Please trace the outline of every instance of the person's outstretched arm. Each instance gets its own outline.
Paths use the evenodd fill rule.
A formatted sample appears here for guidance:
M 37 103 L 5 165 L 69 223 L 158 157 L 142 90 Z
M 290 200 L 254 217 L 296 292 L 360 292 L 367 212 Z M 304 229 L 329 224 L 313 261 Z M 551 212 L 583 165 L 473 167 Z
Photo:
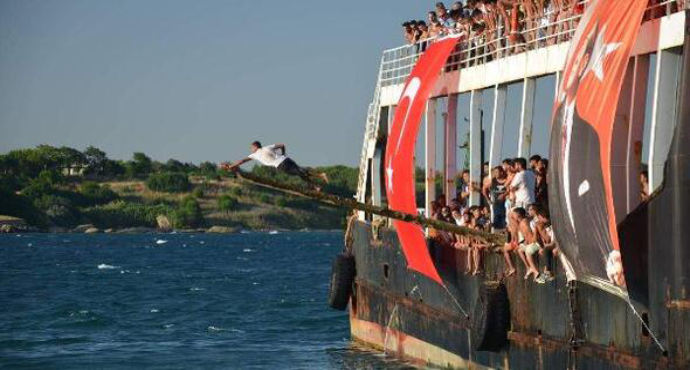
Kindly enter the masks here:
M 224 163 L 219 166 L 223 169 L 230 171 L 233 171 L 243 164 L 252 160 L 252 159 L 248 157 L 231 164 Z

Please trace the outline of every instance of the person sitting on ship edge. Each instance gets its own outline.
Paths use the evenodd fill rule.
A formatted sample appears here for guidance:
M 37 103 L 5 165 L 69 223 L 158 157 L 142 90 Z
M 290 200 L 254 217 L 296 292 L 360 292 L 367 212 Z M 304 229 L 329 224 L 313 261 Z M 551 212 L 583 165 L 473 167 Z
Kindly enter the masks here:
M 518 254 L 525 265 L 527 271 L 524 277 L 525 281 L 532 276 L 536 280 L 540 274 L 535 262 L 534 261 L 534 255 L 539 252 L 540 247 L 537 241 L 536 233 L 531 224 L 531 220 L 528 216 L 527 211 L 523 208 L 516 208 L 513 212 L 517 221 L 518 227 L 518 237 L 523 239 L 521 243 L 519 243 Z
M 542 275 L 535 280 L 539 283 L 544 283 L 554 280 L 553 267 L 553 258 L 559 254 L 555 242 L 555 240 L 548 210 L 544 207 L 539 206 L 535 206 L 535 210 L 537 217 L 537 221 L 536 225 L 538 237 L 541 247 L 539 252 L 540 256 L 544 256 L 544 266 Z
M 507 235 L 508 239 L 501 251 L 503 253 L 507 268 L 506 275 L 508 277 L 512 276 L 517 272 L 512 262 L 511 253 L 512 252 L 518 249 L 519 242 L 518 237 L 518 224 L 513 212 L 510 212 L 508 219 L 508 226 L 507 224 L 508 233 Z
M 286 156 L 286 146 L 283 144 L 275 144 L 263 147 L 259 141 L 254 141 L 251 145 L 251 149 L 252 153 L 246 158 L 232 164 L 222 163 L 221 168 L 229 171 L 233 171 L 243 164 L 252 160 L 256 160 L 265 166 L 273 167 L 280 171 L 290 175 L 297 176 L 306 182 L 317 191 L 321 191 L 321 187 L 313 181 L 316 177 L 328 183 L 328 176 L 324 173 L 314 173 L 302 168 L 290 158 Z

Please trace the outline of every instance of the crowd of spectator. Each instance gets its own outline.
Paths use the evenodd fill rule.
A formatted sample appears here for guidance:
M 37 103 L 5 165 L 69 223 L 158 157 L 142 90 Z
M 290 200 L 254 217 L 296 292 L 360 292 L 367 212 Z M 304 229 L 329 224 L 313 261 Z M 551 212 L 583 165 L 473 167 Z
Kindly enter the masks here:
M 572 35 L 589 0 L 465 0 L 453 2 L 449 9 L 443 2 L 437 2 L 433 11 L 429 11 L 425 20 L 413 20 L 402 23 L 405 40 L 411 44 L 441 36 L 456 35 L 470 41 L 469 48 L 474 49 L 486 46 L 489 59 L 500 49 L 508 53 L 523 51 L 529 45 L 536 47 L 553 44 L 561 40 L 566 40 Z M 649 0 L 649 9 L 645 15 L 645 19 L 654 19 L 685 8 L 685 0 Z
M 528 162 L 525 158 L 505 159 L 502 164 L 491 169 L 490 176 L 488 163 L 484 165 L 481 185 L 471 182 L 468 170 L 461 173 L 458 197 L 447 202 L 445 194 L 440 195 L 431 205 L 431 215 L 434 219 L 481 231 L 506 234 L 508 242 L 503 246 L 491 245 L 475 237 L 458 235 L 438 230 L 430 230 L 430 238 L 437 244 L 442 246 L 456 248 L 467 253 L 467 273 L 476 275 L 482 272 L 482 255 L 485 250 L 502 253 L 506 259 L 507 276 L 513 276 L 517 271 L 512 261 L 512 254 L 516 254 L 525 266 L 525 279 L 531 278 L 541 284 L 554 278 L 551 269 L 553 259 L 558 253 L 551 226 L 548 208 L 548 189 L 547 184 L 548 160 L 538 155 L 533 155 Z M 478 205 L 470 205 L 470 198 L 477 193 L 482 194 Z M 540 273 L 536 255 L 544 256 L 544 268 Z
M 482 257 L 485 252 L 502 253 L 506 264 L 506 276 L 514 276 L 517 270 L 513 260 L 519 260 L 524 266 L 524 279 L 544 283 L 554 279 L 553 262 L 559 253 L 549 215 L 547 177 L 549 160 L 536 155 L 527 160 L 523 158 L 505 159 L 502 164 L 490 169 L 488 163 L 483 164 L 481 183 L 470 181 L 470 171 L 462 171 L 457 197 L 449 201 L 443 193 L 431 205 L 431 218 L 480 231 L 505 234 L 507 241 L 503 246 L 492 245 L 476 237 L 454 234 L 439 230 L 428 229 L 432 244 L 464 251 L 467 256 L 466 273 L 475 275 L 482 274 Z M 589 0 L 467 0 L 454 2 L 449 9 L 441 2 L 436 3 L 435 10 L 428 13 L 426 20 L 416 20 L 402 23 L 406 41 L 411 44 L 448 35 L 458 35 L 467 41 L 470 47 L 487 46 L 490 59 L 498 49 L 510 52 L 522 52 L 527 45 L 548 45 L 568 38 Z M 650 20 L 684 9 L 685 0 L 650 0 L 644 19 Z M 643 201 L 649 197 L 649 183 L 647 171 L 640 173 L 640 191 Z M 478 194 L 482 194 L 477 205 L 469 200 Z M 620 277 L 610 276 L 613 282 Z
M 577 16 L 584 11 L 583 0 L 466 0 L 466 2 L 455 1 L 449 9 L 441 2 L 436 3 L 435 10 L 428 12 L 426 20 L 414 20 L 402 23 L 405 40 L 411 44 L 441 36 L 458 35 L 464 39 L 473 41 L 472 47 L 486 45 L 491 53 L 502 48 L 518 51 L 523 49 L 524 45 L 540 39 L 545 44 L 555 43 L 556 38 L 549 35 L 563 34 L 577 25 Z

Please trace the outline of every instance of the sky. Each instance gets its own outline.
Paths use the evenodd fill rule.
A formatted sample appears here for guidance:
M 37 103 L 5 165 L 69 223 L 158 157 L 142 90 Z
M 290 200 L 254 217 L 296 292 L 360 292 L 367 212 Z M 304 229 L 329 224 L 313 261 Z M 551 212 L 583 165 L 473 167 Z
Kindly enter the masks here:
M 368 104 L 372 99 L 382 50 L 403 45 L 400 21 L 424 17 L 435 1 L 401 0 L 352 0 L 341 2 L 250 0 L 106 0 L 0 0 L 0 152 L 46 144 L 83 149 L 91 145 L 104 149 L 113 159 L 130 159 L 133 152 L 144 152 L 160 162 L 172 158 L 188 162 L 237 160 L 247 155 L 251 141 L 287 144 L 290 156 L 303 165 L 358 165 Z M 534 123 L 533 153 L 546 154 L 554 80 L 551 76 L 538 79 Z M 503 157 L 517 155 L 517 130 L 522 86 L 518 83 L 508 87 Z M 459 97 L 459 143 L 463 142 L 467 131 L 463 119 L 469 109 L 467 96 Z M 493 102 L 492 89 L 484 91 L 485 122 L 489 124 Z M 443 132 L 440 128 L 437 148 L 442 148 Z M 464 153 L 459 151 L 458 164 L 464 163 Z
M 215 0 L 194 1 L 164 0 L 0 0 L 0 152 L 44 144 L 82 149 L 92 144 L 106 151 L 112 158 L 129 159 L 134 151 L 143 151 L 156 160 L 177 159 L 190 162 L 233 160 L 246 155 L 251 141 L 287 143 L 290 154 L 305 165 L 358 164 L 367 107 L 372 98 L 381 51 L 401 44 L 400 20 L 422 18 L 433 3 L 408 0 L 325 2 L 321 1 Z

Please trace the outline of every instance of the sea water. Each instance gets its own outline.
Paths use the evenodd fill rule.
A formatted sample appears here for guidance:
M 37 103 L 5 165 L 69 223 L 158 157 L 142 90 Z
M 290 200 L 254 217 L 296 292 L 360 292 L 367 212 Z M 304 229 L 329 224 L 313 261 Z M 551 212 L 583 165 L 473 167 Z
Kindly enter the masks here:
M 356 369 L 403 368 L 407 365 L 350 344 L 347 313 L 330 309 L 326 304 L 331 261 L 342 248 L 342 232 L 290 233 L 249 233 L 228 235 L 190 234 L 95 235 L 65 234 L 0 235 L 0 368 L 15 369 L 279 369 Z

